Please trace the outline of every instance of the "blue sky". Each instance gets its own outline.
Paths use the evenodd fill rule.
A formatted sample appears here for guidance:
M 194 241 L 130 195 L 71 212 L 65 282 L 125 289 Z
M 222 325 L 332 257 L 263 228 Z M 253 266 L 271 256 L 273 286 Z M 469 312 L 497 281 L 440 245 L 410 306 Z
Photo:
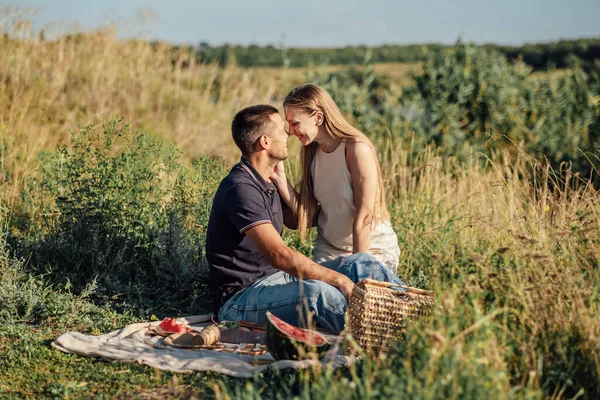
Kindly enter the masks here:
M 433 42 L 452 43 L 460 36 L 466 41 L 519 45 L 525 42 L 553 41 L 563 38 L 600 37 L 600 0 L 505 0 L 499 1 L 479 0 L 362 0 L 278 1 L 256 0 L 71 0 L 0 0 L 0 7 L 5 6 L 26 8 L 40 7 L 34 19 L 36 29 L 51 23 L 54 30 L 66 30 L 75 22 L 86 28 L 94 28 L 116 21 L 121 37 L 135 36 L 183 44 L 197 44 L 202 41 L 215 45 L 226 43 L 263 45 L 283 43 L 287 46 L 328 46 L 396 44 Z M 144 25 L 139 15 L 149 11 L 152 16 Z

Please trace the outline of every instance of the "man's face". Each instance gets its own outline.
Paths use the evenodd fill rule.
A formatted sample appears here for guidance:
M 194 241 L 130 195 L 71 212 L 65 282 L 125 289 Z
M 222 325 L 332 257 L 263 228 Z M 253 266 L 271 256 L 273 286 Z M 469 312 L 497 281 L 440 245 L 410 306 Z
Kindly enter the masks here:
M 279 113 L 270 115 L 273 122 L 273 129 L 269 136 L 271 137 L 271 145 L 269 149 L 269 156 L 275 159 L 280 160 L 284 160 L 288 158 L 288 150 L 287 143 L 288 135 L 285 129 L 285 124 L 282 118 Z

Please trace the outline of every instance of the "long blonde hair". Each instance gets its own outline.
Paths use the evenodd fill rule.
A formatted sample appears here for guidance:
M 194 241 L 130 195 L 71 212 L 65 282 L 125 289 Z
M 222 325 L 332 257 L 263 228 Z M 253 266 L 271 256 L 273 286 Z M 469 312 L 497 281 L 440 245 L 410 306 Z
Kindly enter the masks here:
M 322 112 L 324 127 L 329 134 L 336 139 L 351 142 L 358 142 L 367 144 L 372 150 L 375 158 L 378 176 L 378 188 L 373 215 L 375 223 L 389 220 L 389 213 L 386 205 L 380 166 L 375 148 L 366 135 L 346 121 L 339 109 L 327 91 L 315 84 L 307 84 L 293 88 L 284 100 L 284 107 L 291 107 L 302 110 L 310 115 L 318 111 Z M 303 147 L 301 154 L 302 174 L 299 191 L 299 199 L 296 204 L 296 214 L 298 218 L 298 231 L 303 242 L 308 238 L 314 215 L 309 215 L 310 203 L 316 203 L 313 190 L 313 182 L 311 172 L 311 167 L 318 145 L 315 141 L 308 145 Z

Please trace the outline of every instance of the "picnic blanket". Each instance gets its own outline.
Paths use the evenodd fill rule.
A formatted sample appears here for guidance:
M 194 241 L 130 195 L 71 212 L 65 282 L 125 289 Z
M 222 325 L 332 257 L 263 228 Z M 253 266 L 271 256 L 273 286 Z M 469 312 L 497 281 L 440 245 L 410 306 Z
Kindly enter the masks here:
M 268 352 L 258 351 L 258 355 L 252 355 L 247 352 L 239 351 L 239 344 L 224 344 L 224 346 L 233 346 L 236 350 L 226 352 L 200 348 L 184 348 L 173 346 L 173 341 L 161 336 L 149 334 L 161 321 L 153 321 L 142 323 L 135 323 L 109 333 L 97 336 L 87 335 L 77 332 L 68 332 L 61 335 L 51 343 L 53 347 L 63 352 L 123 362 L 133 362 L 164 370 L 176 372 L 213 371 L 235 377 L 247 378 L 267 368 L 286 368 L 301 369 L 316 366 L 335 368 L 356 362 L 356 357 L 344 355 L 340 336 L 324 334 L 333 345 L 322 360 L 284 360 L 276 361 Z M 205 327 L 212 325 L 211 314 L 178 318 L 191 328 L 200 331 Z

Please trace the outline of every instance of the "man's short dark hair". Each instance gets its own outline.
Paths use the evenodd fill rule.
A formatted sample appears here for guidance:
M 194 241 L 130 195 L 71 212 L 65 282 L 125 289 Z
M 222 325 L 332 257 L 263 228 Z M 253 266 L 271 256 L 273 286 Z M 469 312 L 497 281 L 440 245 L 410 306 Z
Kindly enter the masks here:
M 232 122 L 232 136 L 236 144 L 241 151 L 243 155 L 247 155 L 253 152 L 255 144 L 259 137 L 267 133 L 267 129 L 272 122 L 271 115 L 275 114 L 280 112 L 276 108 L 270 105 L 261 104 L 248 107 L 243 109 L 236 114 Z

